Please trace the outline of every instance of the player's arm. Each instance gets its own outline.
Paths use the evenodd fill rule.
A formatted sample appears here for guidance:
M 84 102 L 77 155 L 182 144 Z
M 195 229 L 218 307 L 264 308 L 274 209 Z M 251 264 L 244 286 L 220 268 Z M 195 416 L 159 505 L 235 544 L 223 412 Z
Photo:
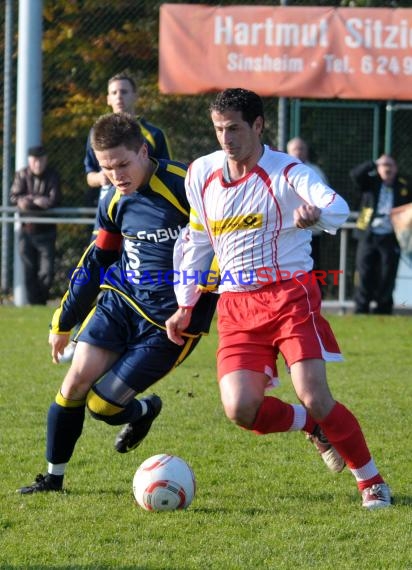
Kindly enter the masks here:
M 48 194 L 43 196 L 38 195 L 34 196 L 33 200 L 33 204 L 40 209 L 46 209 L 55 208 L 59 206 L 62 198 L 60 176 L 56 171 L 52 170 L 48 174 L 47 184 Z
M 371 178 L 370 173 L 374 171 L 376 175 L 376 165 L 374 161 L 370 160 L 360 164 L 356 166 L 350 170 L 349 175 L 355 186 L 356 190 L 362 192 L 370 190 Z
M 49 341 L 52 351 L 52 359 L 54 363 L 58 364 L 61 355 L 69 342 L 71 329 L 77 324 L 85 319 L 94 305 L 100 289 L 101 280 L 106 270 L 118 256 L 118 246 L 114 249 L 97 244 L 108 238 L 104 231 L 100 230 L 95 241 L 89 246 L 72 275 L 68 290 L 62 299 L 60 307 L 54 313 L 50 328 Z M 121 243 L 121 236 L 115 234 L 108 239 L 113 245 Z
M 52 321 L 51 332 L 56 334 L 67 333 L 78 323 L 84 320 L 94 305 L 100 290 L 100 285 L 107 270 L 111 264 L 118 259 L 122 238 L 120 234 L 113 234 L 104 230 L 100 229 L 95 241 L 90 244 L 71 275 L 68 289 L 62 299 L 60 306 L 55 312 Z
M 302 164 L 297 164 L 288 172 L 288 181 L 299 196 L 303 199 L 304 204 L 295 210 L 294 215 L 295 227 L 322 230 L 333 235 L 348 218 L 350 211 L 347 202 L 337 193 L 322 181 L 318 174 L 312 169 Z
M 100 290 L 100 286 L 107 270 L 119 257 L 122 240 L 122 236 L 120 230 L 110 218 L 107 212 L 112 205 L 115 198 L 114 190 L 103 200 L 99 202 L 98 221 L 100 227 L 95 241 L 89 245 L 72 274 L 67 292 L 63 297 L 60 307 L 55 311 L 52 322 L 51 331 L 57 334 L 69 332 L 74 325 L 84 320 L 93 306 Z
M 24 175 L 24 171 L 17 171 L 14 176 L 14 179 L 11 187 L 10 194 L 10 201 L 11 205 L 18 205 L 18 200 L 28 194 L 27 182 Z
M 92 171 L 87 173 L 86 178 L 88 185 L 93 188 L 99 188 L 101 187 L 109 184 L 109 181 L 102 171 L 96 172 Z
M 174 268 L 178 276 L 175 282 L 175 292 L 179 308 L 166 322 L 166 328 L 169 339 L 177 344 L 182 345 L 184 341 L 182 334 L 190 325 L 193 310 L 202 293 L 202 287 L 205 281 L 210 280 L 210 263 L 213 253 L 208 235 L 194 210 L 191 210 L 189 225 L 181 231 L 174 249 Z
M 99 188 L 106 185 L 110 183 L 109 181 L 101 169 L 96 157 L 93 149 L 91 145 L 91 133 L 89 133 L 86 146 L 86 151 L 84 161 L 86 176 L 87 183 L 90 187 L 95 188 Z

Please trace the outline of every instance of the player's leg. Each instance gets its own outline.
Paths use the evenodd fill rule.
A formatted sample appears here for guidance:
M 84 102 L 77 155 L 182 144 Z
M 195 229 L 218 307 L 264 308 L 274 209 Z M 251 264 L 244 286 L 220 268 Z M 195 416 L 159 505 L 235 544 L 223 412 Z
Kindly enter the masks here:
M 223 375 L 219 381 L 220 395 L 226 416 L 234 423 L 245 429 L 251 430 L 260 435 L 272 433 L 301 430 L 309 426 L 315 425 L 312 419 L 308 417 L 306 411 L 302 405 L 289 404 L 275 397 L 266 395 L 265 391 L 268 385 L 269 378 L 265 373 L 244 369 L 230 372 Z
M 226 415 L 228 419 L 237 425 L 246 429 L 252 429 L 258 411 L 261 406 L 264 399 L 264 393 L 268 380 L 267 376 L 263 373 L 250 370 L 235 370 L 224 375 L 219 381 L 220 394 L 223 407 Z
M 298 397 L 325 435 L 327 439 L 355 476 L 360 490 L 365 492 L 363 503 L 367 508 L 390 505 L 389 491 L 372 460 L 361 429 L 355 417 L 341 404 L 334 400 L 326 381 L 325 361 L 338 361 L 342 359 L 338 345 L 329 324 L 320 313 L 320 302 L 318 289 L 310 282 L 301 286 L 303 294 L 299 301 L 299 288 L 296 289 L 296 298 L 293 308 L 298 317 L 289 319 L 290 323 L 281 329 L 281 338 L 277 341 L 290 369 L 293 384 Z M 383 497 L 374 499 L 367 489 L 372 489 L 375 485 L 379 486 L 377 492 Z M 308 303 L 309 299 L 310 312 L 305 319 Z
M 344 460 L 346 464 L 356 478 L 358 488 L 363 495 L 363 505 L 367 508 L 373 508 L 389 506 L 391 502 L 390 492 L 382 477 L 378 471 L 372 458 L 359 423 L 353 414 L 344 406 L 333 399 L 326 378 L 325 363 L 319 359 L 309 359 L 296 362 L 291 365 L 291 375 L 293 384 L 298 397 L 310 414 L 316 421 L 330 442 Z
M 116 450 L 121 453 L 129 452 L 139 446 L 147 435 L 154 421 L 160 413 L 162 408 L 162 399 L 154 393 L 139 399 L 135 398 L 137 394 L 141 392 L 140 388 L 131 389 L 127 382 L 118 375 L 117 371 L 109 371 L 101 380 L 98 385 L 93 387 L 89 394 L 87 401 L 88 410 L 94 419 L 100 420 L 110 425 L 116 426 L 126 424 L 116 437 L 115 444 Z M 134 374 L 133 385 L 139 375 L 136 369 Z
M 161 399 L 157 395 L 153 394 L 137 400 L 136 395 L 143 392 L 166 375 L 176 366 L 188 356 L 198 341 L 198 338 L 187 338 L 183 348 L 171 342 L 164 331 L 135 314 L 136 326 L 131 328 L 140 332 L 129 339 L 128 349 L 116 363 L 113 367 L 91 390 L 87 400 L 87 407 L 94 418 L 105 422 L 111 425 L 119 425 L 126 424 L 116 438 L 115 447 L 118 452 L 123 453 L 130 451 L 138 446 L 146 436 L 150 429 L 153 422 L 160 413 L 162 405 Z
M 252 430 L 257 434 L 262 434 L 301 430 L 308 434 L 308 438 L 314 443 L 327 467 L 333 472 L 341 472 L 345 466 L 344 461 L 324 435 L 319 426 L 306 411 L 302 405 L 289 404 L 271 396 L 264 395 L 268 380 L 267 375 L 249 370 L 241 370 L 225 375 L 219 382 L 222 401 L 226 415 L 232 421 L 243 428 Z
M 134 358 L 135 355 L 145 352 L 145 339 L 149 337 L 152 330 L 159 332 L 158 328 L 144 319 L 141 315 L 124 302 L 120 296 L 113 292 L 107 290 L 99 300 L 93 319 L 80 329 L 77 339 L 92 344 L 96 344 L 119 354 L 118 362 L 100 378 L 99 387 L 94 387 L 90 392 L 87 399 L 87 407 L 93 417 L 112 425 L 118 425 L 139 422 L 141 441 L 150 429 L 150 425 L 160 412 L 161 408 L 161 400 L 155 395 L 145 398 L 140 401 L 134 399 L 137 392 L 143 390 L 133 390 L 127 383 L 123 383 L 124 379 L 140 377 L 141 369 L 139 358 Z M 157 357 L 152 356 L 152 361 Z
M 115 439 L 115 449 L 121 454 L 132 450 L 139 446 L 148 433 L 153 422 L 160 413 L 162 406 L 162 401 L 155 393 L 139 400 L 135 399 L 135 395 L 143 391 L 165 376 L 187 358 L 201 338 L 186 338 L 184 346 L 178 346 L 173 343 L 171 344 L 164 331 L 157 329 L 154 333 L 154 342 L 148 351 L 147 346 L 133 355 L 133 370 L 139 370 L 139 376 L 135 372 L 125 381 L 133 387 L 134 392 L 133 399 L 130 390 L 128 398 L 123 399 L 127 404 L 124 411 L 129 416 L 123 416 L 122 421 L 117 423 L 127 422 Z M 136 418 L 136 411 L 140 411 L 141 416 Z M 143 405 L 143 412 L 139 407 Z
M 221 295 L 218 306 L 218 321 L 219 343 L 217 354 L 217 368 L 221 398 L 226 415 L 235 423 L 258 434 L 264 434 L 305 429 L 310 431 L 315 424 L 301 404 L 294 405 L 283 402 L 277 398 L 265 394 L 266 388 L 277 385 L 277 373 L 276 364 L 277 352 L 271 330 L 271 317 L 268 308 L 274 305 L 271 291 L 273 287 L 269 286 L 251 294 L 238 293 Z
M 72 364 L 66 375 L 54 402 L 49 407 L 47 419 L 46 458 L 48 462 L 48 471 L 46 475 L 39 475 L 34 483 L 19 490 L 22 494 L 28 494 L 36 492 L 61 490 L 66 467 L 73 453 L 77 441 L 81 434 L 84 421 L 86 396 L 92 386 L 113 364 L 119 358 L 120 354 L 79 341 Z
M 343 460 L 321 432 L 320 428 L 302 405 L 289 404 L 264 393 L 269 383 L 275 386 L 277 346 L 282 340 L 290 338 L 290 329 L 283 324 L 291 322 L 289 317 L 278 321 L 278 316 L 284 314 L 284 305 L 302 310 L 304 314 L 298 321 L 308 319 L 308 309 L 307 300 L 300 309 L 299 298 L 296 299 L 296 286 L 291 282 L 266 287 L 251 295 L 223 295 L 219 302 L 219 324 L 218 374 L 224 407 L 229 417 L 244 427 L 260 434 L 302 430 L 316 446 L 329 469 L 335 472 L 341 471 L 344 467 Z M 248 371 L 242 375 L 243 386 L 238 386 L 239 370 Z M 316 288 L 317 301 L 320 307 L 320 291 Z M 248 407 L 248 417 L 241 411 Z M 300 346 L 293 346 L 293 352 L 298 351 Z M 303 290 L 297 294 L 306 298 Z M 250 378 L 250 382 L 244 382 L 245 376 Z M 220 318 L 228 313 L 230 318 Z M 260 307 L 266 307 L 263 315 Z M 268 307 L 272 309 L 271 315 Z
M 226 416 L 234 423 L 259 435 L 282 432 L 303 430 L 312 431 L 316 424 L 301 404 L 290 404 L 265 393 L 267 388 L 276 385 L 277 375 L 274 352 L 272 345 L 265 348 L 264 342 L 250 345 L 243 334 L 240 340 L 239 335 L 231 336 L 224 334 L 219 339 L 218 362 L 218 374 L 221 399 Z
M 230 407 L 225 406 L 225 410 L 228 417 L 246 429 L 251 429 L 258 434 L 264 434 L 289 431 L 303 431 L 307 437 L 316 447 L 326 465 L 332 472 L 339 473 L 344 469 L 345 463 L 340 455 L 327 439 L 311 409 L 299 405 L 286 403 L 279 399 L 264 394 L 268 378 L 251 371 L 239 371 L 231 375 L 225 376 L 220 382 L 220 387 L 225 401 L 230 403 Z M 235 400 L 237 408 L 236 412 L 228 411 L 234 408 Z M 248 410 L 248 416 L 244 416 L 242 410 Z M 325 393 L 325 406 L 328 399 Z

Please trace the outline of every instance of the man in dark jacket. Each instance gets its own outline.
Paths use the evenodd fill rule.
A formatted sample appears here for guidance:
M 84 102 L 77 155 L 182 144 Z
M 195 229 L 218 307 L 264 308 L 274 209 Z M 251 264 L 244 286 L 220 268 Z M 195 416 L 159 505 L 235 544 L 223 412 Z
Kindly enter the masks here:
M 24 219 L 19 237 L 19 249 L 23 264 L 28 304 L 46 304 L 54 276 L 55 246 L 56 238 L 56 224 L 24 223 Z M 29 147 L 28 156 L 28 166 L 16 172 L 11 190 L 10 201 L 12 205 L 16 205 L 24 218 L 25 214 L 34 216 L 47 209 L 57 207 L 61 200 L 61 192 L 59 176 L 55 170 L 49 166 L 46 150 L 43 146 Z
M 355 313 L 370 313 L 370 301 L 376 301 L 375 314 L 391 314 L 393 310 L 393 294 L 400 255 L 400 249 L 391 220 L 391 213 L 392 209 L 412 201 L 412 189 L 409 183 L 398 174 L 398 168 L 395 160 L 391 155 L 383 154 L 375 162 L 371 161 L 360 164 L 351 170 L 350 176 L 354 183 L 357 190 L 361 192 L 360 212 L 358 217 L 356 235 L 358 242 L 356 257 L 356 268 Z

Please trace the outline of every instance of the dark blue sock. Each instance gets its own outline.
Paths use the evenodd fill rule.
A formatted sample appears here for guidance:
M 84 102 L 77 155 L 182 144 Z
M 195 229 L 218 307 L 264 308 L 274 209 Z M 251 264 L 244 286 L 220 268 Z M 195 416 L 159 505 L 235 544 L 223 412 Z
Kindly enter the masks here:
M 70 459 L 73 453 L 76 443 L 82 432 L 85 414 L 85 405 L 74 407 L 64 407 L 54 402 L 49 407 L 47 422 L 47 440 L 46 457 L 47 461 L 54 464 L 67 463 Z

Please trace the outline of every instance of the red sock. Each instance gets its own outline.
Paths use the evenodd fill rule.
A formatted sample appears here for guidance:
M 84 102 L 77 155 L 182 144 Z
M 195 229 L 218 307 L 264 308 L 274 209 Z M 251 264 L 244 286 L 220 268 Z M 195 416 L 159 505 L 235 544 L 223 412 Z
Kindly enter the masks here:
M 370 461 L 371 456 L 361 429 L 357 420 L 353 414 L 344 406 L 338 402 L 336 402 L 330 413 L 323 420 L 318 422 L 327 437 L 343 458 L 350 469 L 356 469 L 364 466 Z
M 359 480 L 357 481 L 357 485 L 359 490 L 362 491 L 365 489 L 370 487 L 375 484 L 383 483 L 384 481 L 381 475 L 379 473 L 376 475 L 366 480 Z
M 307 412 L 306 422 L 302 430 L 302 431 L 312 434 L 317 424 L 317 423 Z
M 264 434 L 288 431 L 292 425 L 294 418 L 294 411 L 293 406 L 273 397 L 266 396 L 263 401 L 259 409 L 252 428 L 255 433 L 260 435 Z

